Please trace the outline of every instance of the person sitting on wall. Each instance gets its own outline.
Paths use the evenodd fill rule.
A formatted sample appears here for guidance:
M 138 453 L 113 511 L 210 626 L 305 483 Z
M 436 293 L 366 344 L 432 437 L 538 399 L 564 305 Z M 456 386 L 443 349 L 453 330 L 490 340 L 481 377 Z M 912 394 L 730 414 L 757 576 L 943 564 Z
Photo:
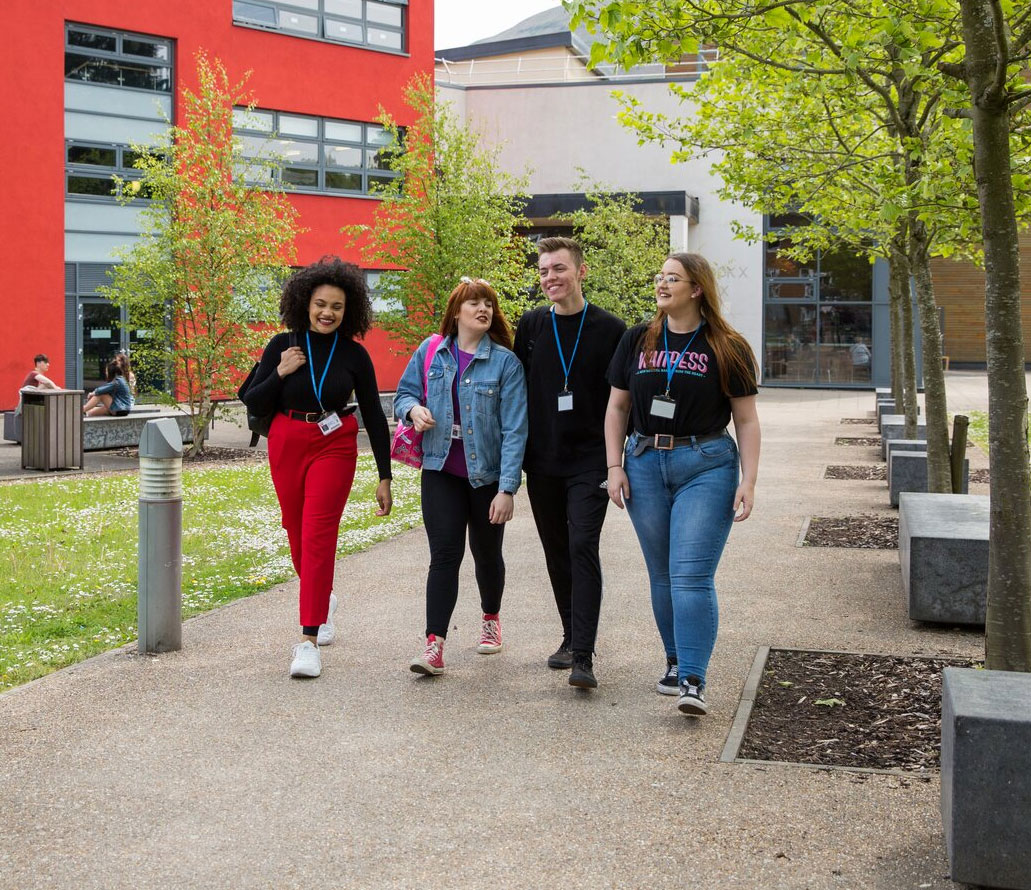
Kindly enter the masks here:
M 49 369 L 50 361 L 46 354 L 40 353 L 35 356 L 34 361 L 35 369 L 29 372 L 20 388 L 35 387 L 39 389 L 59 389 L 60 387 L 45 375 Z
M 122 373 L 122 367 L 116 358 L 107 364 L 105 375 L 107 382 L 94 390 L 83 407 L 84 416 L 125 416 L 129 414 L 134 402 L 128 382 Z

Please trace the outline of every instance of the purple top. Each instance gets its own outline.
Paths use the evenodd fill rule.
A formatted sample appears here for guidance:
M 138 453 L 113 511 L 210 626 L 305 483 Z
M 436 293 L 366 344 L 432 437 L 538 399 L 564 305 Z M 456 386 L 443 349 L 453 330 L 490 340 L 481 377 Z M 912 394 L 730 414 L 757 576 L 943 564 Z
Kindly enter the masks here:
M 458 381 L 465 373 L 475 354 L 461 351 L 453 343 L 452 352 L 456 358 L 458 366 L 458 371 L 453 382 L 452 391 L 453 410 L 455 421 L 463 430 L 463 435 L 467 434 L 463 425 L 461 407 L 458 397 Z M 463 439 L 452 439 L 448 455 L 442 467 L 442 471 L 464 478 L 468 478 L 468 473 L 464 450 Z

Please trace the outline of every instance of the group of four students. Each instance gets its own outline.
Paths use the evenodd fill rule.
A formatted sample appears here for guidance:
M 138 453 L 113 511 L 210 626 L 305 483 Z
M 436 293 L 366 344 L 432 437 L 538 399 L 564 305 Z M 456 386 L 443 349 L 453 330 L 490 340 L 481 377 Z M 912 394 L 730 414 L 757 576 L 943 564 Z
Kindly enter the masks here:
M 562 625 L 562 640 L 546 664 L 569 673 L 571 686 L 596 688 L 593 659 L 602 595 L 600 536 L 609 500 L 628 509 L 649 573 L 653 610 L 667 658 L 657 691 L 678 696 L 679 711 L 692 716 L 708 713 L 703 690 L 718 625 L 714 574 L 733 521 L 747 518 L 752 508 L 759 453 L 754 357 L 747 343 L 723 318 L 712 269 L 698 254 L 671 254 L 656 278 L 657 313 L 651 322 L 627 330 L 622 320 L 584 299 L 583 282 L 587 272 L 580 246 L 569 238 L 544 238 L 538 243 L 540 288 L 548 303 L 523 315 L 514 336 L 493 290 L 483 279 L 463 278 L 450 296 L 437 333 L 418 346 L 398 384 L 393 413 L 422 434 L 421 504 L 431 556 L 426 585 L 426 649 L 410 663 L 412 672 L 429 675 L 442 673 L 444 644 L 457 597 L 467 533 L 483 614 L 477 650 L 485 655 L 502 650 L 500 610 L 505 584 L 502 538 L 525 470 L 527 490 Z M 294 647 L 291 676 L 312 678 L 322 673 L 319 648 L 334 638 L 332 579 L 338 526 L 355 471 L 357 425 L 347 406 L 353 393 L 360 407 L 381 480 L 376 495 L 379 516 L 391 511 L 389 435 L 368 353 L 353 339 L 369 329 L 371 312 L 360 269 L 335 258 L 327 258 L 292 275 L 282 291 L 281 315 L 288 332 L 272 337 L 245 400 L 252 412 L 278 412 L 269 435 L 270 468 L 300 585 L 301 642 Z M 725 430 L 733 418 L 737 443 Z

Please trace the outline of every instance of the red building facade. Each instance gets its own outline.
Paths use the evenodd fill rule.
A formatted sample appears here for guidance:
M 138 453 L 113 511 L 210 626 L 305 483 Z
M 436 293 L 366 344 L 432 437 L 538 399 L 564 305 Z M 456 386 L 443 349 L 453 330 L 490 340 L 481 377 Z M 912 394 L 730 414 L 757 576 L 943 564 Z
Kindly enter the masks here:
M 113 246 L 131 243 L 137 230 L 134 209 L 120 207 L 111 194 L 111 173 L 132 174 L 130 145 L 163 128 L 162 112 L 177 120 L 179 88 L 195 89 L 195 54 L 200 50 L 222 61 L 234 81 L 250 70 L 249 87 L 296 162 L 283 171 L 306 231 L 297 238 L 298 263 L 307 264 L 330 252 L 361 264 L 338 231 L 342 225 L 371 222 L 377 199 L 368 194 L 368 184 L 379 176 L 376 146 L 383 136 L 374 121 L 383 106 L 400 124 L 410 124 L 411 112 L 401 99 L 404 87 L 416 73 L 432 71 L 432 0 L 181 0 L 173 4 L 156 0 L 54 0 L 7 0 L 5 21 L 17 37 L 0 56 L 0 100 L 7 126 L 0 153 L 11 176 L 1 196 L 6 274 L 0 305 L 0 407 L 11 408 L 36 352 L 51 358 L 50 377 L 68 387 L 92 386 L 106 354 L 131 345 L 133 335 L 125 318 L 95 291 L 105 280 Z M 393 355 L 384 333 L 373 330 L 366 339 L 383 390 L 394 388 L 405 358 Z

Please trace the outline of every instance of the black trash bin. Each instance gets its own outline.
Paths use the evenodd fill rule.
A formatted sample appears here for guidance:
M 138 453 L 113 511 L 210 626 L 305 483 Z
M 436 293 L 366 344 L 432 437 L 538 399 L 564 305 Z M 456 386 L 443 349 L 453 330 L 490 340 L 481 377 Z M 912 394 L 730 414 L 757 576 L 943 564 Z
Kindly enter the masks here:
M 80 390 L 27 390 L 22 392 L 22 467 L 26 469 L 53 470 L 53 469 L 83 468 L 83 423 L 82 408 L 84 391 Z

